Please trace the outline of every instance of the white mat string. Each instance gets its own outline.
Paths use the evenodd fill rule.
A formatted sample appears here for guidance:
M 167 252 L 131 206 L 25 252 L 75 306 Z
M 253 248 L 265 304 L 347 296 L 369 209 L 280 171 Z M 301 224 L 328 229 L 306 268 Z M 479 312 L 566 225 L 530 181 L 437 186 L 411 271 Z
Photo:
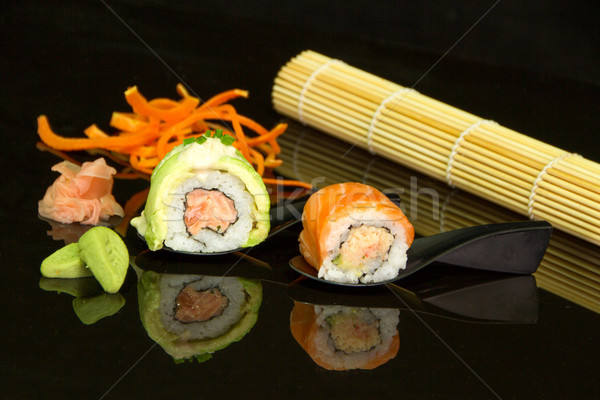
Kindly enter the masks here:
M 535 199 L 539 185 L 543 180 L 544 176 L 548 171 L 548 170 L 554 166 L 559 162 L 567 157 L 573 156 L 576 157 L 581 157 L 577 154 L 573 153 L 565 153 L 556 157 L 549 162 L 544 167 L 539 173 L 534 181 L 530 192 L 528 204 L 528 214 L 529 218 L 533 220 L 535 218 L 534 211 Z
M 452 146 L 451 151 L 449 156 L 445 173 L 446 181 L 450 187 L 454 187 L 452 180 L 452 171 L 454 159 L 458 151 L 460 144 L 464 139 L 467 135 L 480 126 L 484 124 L 493 124 L 497 125 L 496 121 L 488 120 L 479 120 L 465 129 L 458 137 Z
M 315 78 L 327 68 L 333 64 L 345 64 L 341 61 L 336 59 L 332 59 L 327 62 L 323 64 L 314 71 L 313 72 L 306 81 L 300 92 L 298 106 L 298 119 L 302 124 L 306 124 L 304 120 L 303 110 L 303 106 L 307 90 L 308 90 L 312 83 Z
M 407 87 L 399 90 L 392 93 L 382 101 L 375 111 L 371 120 L 367 133 L 367 145 L 368 149 L 371 154 L 375 154 L 372 144 L 372 139 L 373 131 L 375 127 L 381 116 L 381 112 L 386 106 L 389 102 L 399 95 L 402 95 L 398 102 L 402 101 L 403 98 L 410 92 L 415 92 L 415 90 Z

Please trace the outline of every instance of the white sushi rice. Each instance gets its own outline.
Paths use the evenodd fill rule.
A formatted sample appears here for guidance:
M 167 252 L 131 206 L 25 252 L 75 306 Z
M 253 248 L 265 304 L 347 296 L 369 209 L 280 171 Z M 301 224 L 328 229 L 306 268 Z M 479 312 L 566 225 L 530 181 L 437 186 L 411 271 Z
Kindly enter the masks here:
M 318 350 L 317 357 L 328 361 L 328 363 L 336 369 L 355 369 L 360 368 L 372 360 L 387 352 L 392 344 L 393 338 L 397 332 L 397 326 L 399 322 L 399 311 L 396 309 L 370 308 L 365 310 L 371 313 L 378 322 L 379 333 L 380 337 L 380 343 L 370 350 L 348 354 L 335 348 L 335 345 L 330 334 L 330 329 L 327 318 L 341 312 L 347 312 L 353 309 L 351 307 L 337 306 L 315 306 L 316 322 L 319 327 L 318 331 L 314 338 L 315 342 L 315 346 Z
M 161 295 L 159 309 L 161 323 L 166 330 L 179 336 L 181 340 L 197 340 L 217 337 L 229 331 L 232 326 L 241 320 L 242 316 L 241 310 L 245 301 L 245 293 L 242 285 L 237 278 L 224 278 L 193 275 L 185 275 L 165 274 L 161 276 L 160 287 Z M 228 298 L 228 304 L 221 315 L 216 316 L 206 321 L 185 323 L 178 321 L 175 317 L 177 297 L 186 286 L 190 286 L 197 291 L 202 291 L 217 287 L 221 293 Z
M 218 252 L 236 249 L 242 247 L 246 242 L 253 227 L 252 209 L 254 205 L 253 198 L 239 178 L 231 174 L 215 170 L 198 173 L 192 178 L 185 181 L 170 195 L 166 215 L 168 222 L 167 235 L 164 244 L 173 250 L 202 253 Z M 209 229 L 202 229 L 195 235 L 190 235 L 183 220 L 186 206 L 186 194 L 198 188 L 208 190 L 218 190 L 224 194 L 232 200 L 237 211 L 237 220 L 229 226 L 224 233 L 219 233 Z
M 364 210 L 334 221 L 329 235 L 325 243 L 327 254 L 319 270 L 318 276 L 326 280 L 349 283 L 362 283 L 379 282 L 391 279 L 398 275 L 400 269 L 406 268 L 408 245 L 406 241 L 406 233 L 402 224 L 398 222 L 386 220 L 381 214 L 372 210 Z M 357 276 L 355 271 L 340 269 L 333 261 L 339 256 L 341 244 L 347 239 L 351 228 L 356 228 L 364 225 L 387 229 L 393 237 L 393 241 L 386 259 L 381 262 L 370 265 L 367 271 L 363 271 Z

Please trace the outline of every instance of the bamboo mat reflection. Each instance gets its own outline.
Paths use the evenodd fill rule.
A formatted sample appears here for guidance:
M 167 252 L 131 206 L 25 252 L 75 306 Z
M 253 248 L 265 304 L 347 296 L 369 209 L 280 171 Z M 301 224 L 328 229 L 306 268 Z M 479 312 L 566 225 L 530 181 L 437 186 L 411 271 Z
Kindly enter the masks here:
M 285 134 L 280 137 L 282 166 L 277 168 L 277 172 L 287 177 L 312 182 L 319 187 L 339 182 L 356 181 L 371 185 L 385 192 L 395 192 L 401 196 L 403 210 L 414 226 L 417 234 L 427 236 L 450 230 L 476 225 L 524 220 L 522 215 L 463 191 L 449 187 L 444 183 L 399 165 L 389 160 L 374 156 L 359 148 L 352 149 L 344 158 L 345 162 L 339 163 L 340 156 L 348 149 L 344 143 L 330 136 L 320 135 L 313 129 L 291 122 Z M 596 246 L 559 230 L 555 229 L 548 250 L 535 275 L 538 286 L 600 314 L 600 246 Z
M 309 50 L 297 55 L 281 68 L 275 80 L 272 93 L 273 105 L 278 112 L 345 141 L 343 148 L 357 146 L 473 194 L 532 219 L 545 220 L 567 232 L 600 246 L 600 164 L 552 146 L 424 95 L 412 89 L 391 82 L 336 60 Z M 341 153 L 338 162 L 346 162 L 347 155 Z

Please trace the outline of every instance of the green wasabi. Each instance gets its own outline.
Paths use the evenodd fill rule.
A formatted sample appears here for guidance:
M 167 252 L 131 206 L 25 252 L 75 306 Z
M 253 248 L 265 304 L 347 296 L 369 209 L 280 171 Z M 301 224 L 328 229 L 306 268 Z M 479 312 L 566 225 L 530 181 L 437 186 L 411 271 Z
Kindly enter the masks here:
M 59 249 L 42 261 L 40 269 L 42 276 L 49 278 L 74 278 L 89 277 L 93 275 L 81 258 L 78 243 L 71 243 Z
M 79 251 L 81 258 L 106 292 L 111 293 L 115 293 L 121 288 L 126 276 L 129 263 L 129 253 L 123 241 L 118 234 L 111 229 L 103 226 L 99 226 L 91 229 L 84 233 L 79 240 Z

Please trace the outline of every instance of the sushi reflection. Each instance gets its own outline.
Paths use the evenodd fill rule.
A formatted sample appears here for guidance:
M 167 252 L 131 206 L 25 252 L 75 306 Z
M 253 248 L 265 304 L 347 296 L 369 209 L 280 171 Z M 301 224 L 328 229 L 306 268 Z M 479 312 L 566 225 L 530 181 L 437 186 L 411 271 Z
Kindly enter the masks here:
M 419 272 L 401 282 L 402 286 L 394 284 L 364 288 L 334 287 L 311 279 L 299 278 L 288 286 L 288 293 L 294 304 L 290 318 L 290 329 L 293 337 L 317 365 L 329 370 L 374 369 L 395 358 L 399 349 L 399 333 L 397 328 L 400 312 L 432 316 L 461 323 L 490 324 L 533 324 L 537 323 L 539 306 L 535 279 L 532 275 L 520 276 L 480 271 L 446 265 L 437 265 L 441 270 L 452 271 L 446 274 L 434 270 Z
M 226 347 L 232 343 L 240 340 L 252 329 L 258 318 L 258 314 L 262 299 L 262 287 L 259 281 L 250 279 L 231 277 L 216 277 L 199 275 L 163 274 L 152 271 L 139 271 L 138 296 L 141 321 L 149 336 L 177 361 L 194 360 L 203 362 L 211 358 L 213 353 Z
M 360 369 L 370 370 L 379 367 L 395 357 L 399 349 L 399 334 L 397 327 L 399 320 L 399 311 L 395 309 L 313 305 L 295 301 L 290 318 L 290 329 L 294 338 L 313 360 L 318 365 L 328 370 L 334 370 L 338 371 Z

